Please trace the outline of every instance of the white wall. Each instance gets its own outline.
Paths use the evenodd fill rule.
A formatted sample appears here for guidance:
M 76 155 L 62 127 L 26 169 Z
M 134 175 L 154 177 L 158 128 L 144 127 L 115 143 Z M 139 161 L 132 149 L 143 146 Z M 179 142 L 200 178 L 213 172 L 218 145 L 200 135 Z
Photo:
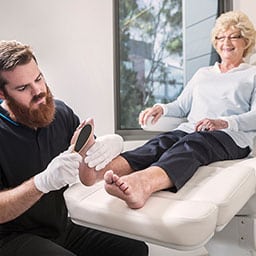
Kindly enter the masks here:
M 114 132 L 113 78 L 113 45 L 112 0 L 45 0 L 41 1 L 29 0 L 10 0 L 6 1 L 2 1 L 0 11 L 1 23 L 0 21 L 1 40 L 15 39 L 24 43 L 31 44 L 38 58 L 39 64 L 55 96 L 64 100 L 69 104 L 82 119 L 84 119 L 91 116 L 95 118 L 96 128 L 96 134 L 99 135 Z
M 256 28 L 256 17 L 255 13 L 256 7 L 256 1 L 254 0 L 233 0 L 234 9 L 236 10 L 240 10 L 246 13 L 254 24 Z
M 82 119 L 92 116 L 95 120 L 96 126 L 96 134 L 101 135 L 114 132 L 113 65 L 113 31 L 112 0 L 45 0 L 41 1 L 29 0 L 10 0 L 1 2 L 0 15 L 1 19 L 0 26 L 1 35 L 0 39 L 15 39 L 32 45 L 37 56 L 40 65 L 55 96 L 62 99 L 68 103 Z M 247 13 L 256 25 L 256 0 L 234 0 L 234 8 L 239 9 Z

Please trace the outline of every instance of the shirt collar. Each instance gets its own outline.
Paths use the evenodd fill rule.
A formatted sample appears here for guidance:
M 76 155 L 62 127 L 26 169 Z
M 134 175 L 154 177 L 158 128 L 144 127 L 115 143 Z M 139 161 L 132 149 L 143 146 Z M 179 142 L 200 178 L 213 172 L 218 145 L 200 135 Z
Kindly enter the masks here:
M 237 67 L 233 68 L 230 70 L 225 73 L 227 73 L 239 71 L 245 70 L 252 67 L 252 65 L 247 63 L 242 63 Z M 219 62 L 215 62 L 214 66 L 213 67 L 213 68 L 216 72 L 221 73 L 219 66 L 220 63 Z

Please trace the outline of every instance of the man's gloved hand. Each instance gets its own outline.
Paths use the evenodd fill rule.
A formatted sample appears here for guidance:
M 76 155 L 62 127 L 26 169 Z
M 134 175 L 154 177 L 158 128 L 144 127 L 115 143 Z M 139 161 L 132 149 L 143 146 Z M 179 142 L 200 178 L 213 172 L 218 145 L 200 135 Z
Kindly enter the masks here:
M 106 166 L 110 161 L 121 153 L 123 149 L 123 138 L 120 136 L 116 134 L 112 134 L 110 135 L 106 135 L 99 137 L 95 139 L 95 142 L 87 152 L 87 157 L 85 157 L 84 161 L 90 168 L 94 168 L 95 166 L 95 170 L 98 171 Z
M 59 189 L 67 185 L 76 182 L 79 171 L 78 169 L 81 161 L 82 161 L 82 157 L 76 152 L 72 152 L 73 146 L 70 146 L 68 150 L 62 153 L 56 157 L 52 160 L 44 171 L 38 174 L 34 177 L 34 181 L 36 188 L 40 191 L 44 193 L 48 193 L 50 191 Z

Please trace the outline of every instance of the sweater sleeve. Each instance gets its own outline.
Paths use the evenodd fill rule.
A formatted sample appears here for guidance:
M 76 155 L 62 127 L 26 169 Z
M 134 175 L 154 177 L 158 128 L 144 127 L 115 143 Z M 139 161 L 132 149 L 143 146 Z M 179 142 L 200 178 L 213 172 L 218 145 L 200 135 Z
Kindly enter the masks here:
M 244 132 L 255 131 L 256 129 L 256 78 L 254 78 L 254 90 L 253 90 L 251 95 L 252 95 L 250 103 L 250 110 L 247 112 L 241 114 L 222 117 L 220 117 L 220 118 L 228 122 L 228 129 L 235 131 L 246 131 Z
M 163 107 L 165 116 L 180 117 L 187 117 L 191 109 L 192 102 L 193 98 L 193 91 L 196 84 L 197 74 L 199 72 L 198 70 L 195 74 L 187 84 L 180 95 L 178 97 L 176 100 L 170 103 L 166 104 L 164 104 L 165 106 Z

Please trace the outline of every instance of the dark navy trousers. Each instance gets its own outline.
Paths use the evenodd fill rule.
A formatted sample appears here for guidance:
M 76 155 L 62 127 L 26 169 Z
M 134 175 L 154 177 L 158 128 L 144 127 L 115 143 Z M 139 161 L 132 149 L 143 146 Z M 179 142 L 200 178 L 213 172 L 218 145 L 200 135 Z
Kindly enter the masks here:
M 6 238 L 4 243 L 0 243 L 0 255 L 3 256 L 66 256 L 148 256 L 148 247 L 144 242 L 131 239 L 103 232 L 73 224 L 69 221 L 65 231 L 60 236 L 55 239 L 49 239 L 28 233 L 24 234 L 13 234 L 12 238 Z
M 171 191 L 177 191 L 189 180 L 200 166 L 207 165 L 213 162 L 226 160 L 240 159 L 246 157 L 250 152 L 250 147 L 243 148 L 239 147 L 228 134 L 222 131 L 207 131 L 188 133 L 179 130 L 176 130 L 161 134 L 148 141 L 146 144 L 133 150 L 122 153 L 122 155 L 128 162 L 134 171 L 138 171 L 151 166 L 157 166 L 163 169 L 171 179 L 175 186 Z

